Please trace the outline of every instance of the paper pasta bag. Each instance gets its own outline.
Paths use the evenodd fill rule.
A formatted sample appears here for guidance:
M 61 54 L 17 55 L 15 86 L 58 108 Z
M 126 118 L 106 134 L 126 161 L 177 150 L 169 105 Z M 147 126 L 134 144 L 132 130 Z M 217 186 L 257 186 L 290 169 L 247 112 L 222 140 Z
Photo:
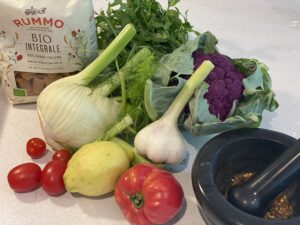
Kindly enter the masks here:
M 0 75 L 9 100 L 13 104 L 35 102 L 40 92 L 48 85 L 58 79 L 78 72 L 98 55 L 97 46 L 97 41 L 92 0 L 68 0 L 64 1 L 58 0 L 20 0 L 16 1 L 8 0 L 0 0 Z

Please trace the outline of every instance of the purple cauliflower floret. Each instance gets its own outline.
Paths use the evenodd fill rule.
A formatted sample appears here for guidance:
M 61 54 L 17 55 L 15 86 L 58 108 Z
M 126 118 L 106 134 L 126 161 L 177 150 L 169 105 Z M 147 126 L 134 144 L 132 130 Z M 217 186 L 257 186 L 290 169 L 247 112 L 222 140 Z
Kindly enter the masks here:
M 204 54 L 198 51 L 193 52 L 194 61 L 195 69 L 199 67 L 204 60 L 209 60 L 213 63 L 215 67 L 205 80 L 209 84 L 208 91 L 204 94 L 204 98 L 208 101 L 209 107 L 209 112 L 217 117 L 222 121 L 226 119 L 232 108 L 234 100 L 239 100 L 242 96 L 244 88 L 242 82 L 243 77 L 244 77 L 242 73 L 236 69 L 227 56 L 217 53 L 208 54 Z

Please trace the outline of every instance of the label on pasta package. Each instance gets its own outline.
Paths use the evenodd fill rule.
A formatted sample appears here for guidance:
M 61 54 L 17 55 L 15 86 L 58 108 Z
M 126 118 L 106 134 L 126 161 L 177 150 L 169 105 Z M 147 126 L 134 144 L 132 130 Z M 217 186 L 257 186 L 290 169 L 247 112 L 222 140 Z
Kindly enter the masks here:
M 10 102 L 13 104 L 32 102 L 36 101 L 38 95 L 45 87 L 56 80 L 66 76 L 75 74 L 87 65 L 98 55 L 98 51 L 96 31 L 93 6 L 91 0 L 69 0 L 65 1 L 55 0 L 50 1 L 46 0 L 26 0 L 14 1 L 0 0 L 0 75 Z

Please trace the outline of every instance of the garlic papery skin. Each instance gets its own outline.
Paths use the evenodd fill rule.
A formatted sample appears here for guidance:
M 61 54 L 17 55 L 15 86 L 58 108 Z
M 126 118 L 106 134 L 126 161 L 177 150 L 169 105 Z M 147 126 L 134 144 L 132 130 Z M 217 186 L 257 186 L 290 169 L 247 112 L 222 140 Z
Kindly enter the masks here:
M 177 124 L 172 123 L 171 121 L 165 120 L 158 120 L 143 128 L 136 136 L 134 142 L 135 147 L 141 155 L 145 155 L 149 159 L 154 162 L 159 163 L 164 163 L 175 164 L 179 162 L 183 159 L 185 151 L 185 140 L 178 128 Z
M 204 61 L 184 85 L 170 106 L 161 118 L 140 130 L 136 136 L 134 142 L 136 149 L 140 154 L 145 156 L 152 161 L 156 163 L 163 163 L 176 164 L 183 160 L 185 151 L 185 140 L 178 128 L 177 123 L 179 117 L 183 109 L 195 91 L 197 89 L 215 66 L 209 61 Z

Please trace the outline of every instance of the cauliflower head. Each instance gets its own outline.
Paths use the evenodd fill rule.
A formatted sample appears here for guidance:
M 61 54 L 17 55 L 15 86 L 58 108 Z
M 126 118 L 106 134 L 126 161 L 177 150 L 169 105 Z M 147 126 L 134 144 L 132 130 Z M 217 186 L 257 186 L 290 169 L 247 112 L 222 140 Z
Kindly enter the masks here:
M 242 97 L 244 88 L 243 85 L 242 80 L 244 77 L 242 73 L 235 68 L 231 61 L 229 57 L 219 53 L 204 54 L 196 50 L 193 54 L 195 69 L 199 67 L 204 60 L 209 60 L 216 66 L 213 70 L 205 80 L 209 85 L 208 90 L 203 97 L 208 101 L 209 107 L 209 112 L 217 117 L 222 121 L 224 121 L 230 113 L 233 106 L 234 102 L 239 100 Z

